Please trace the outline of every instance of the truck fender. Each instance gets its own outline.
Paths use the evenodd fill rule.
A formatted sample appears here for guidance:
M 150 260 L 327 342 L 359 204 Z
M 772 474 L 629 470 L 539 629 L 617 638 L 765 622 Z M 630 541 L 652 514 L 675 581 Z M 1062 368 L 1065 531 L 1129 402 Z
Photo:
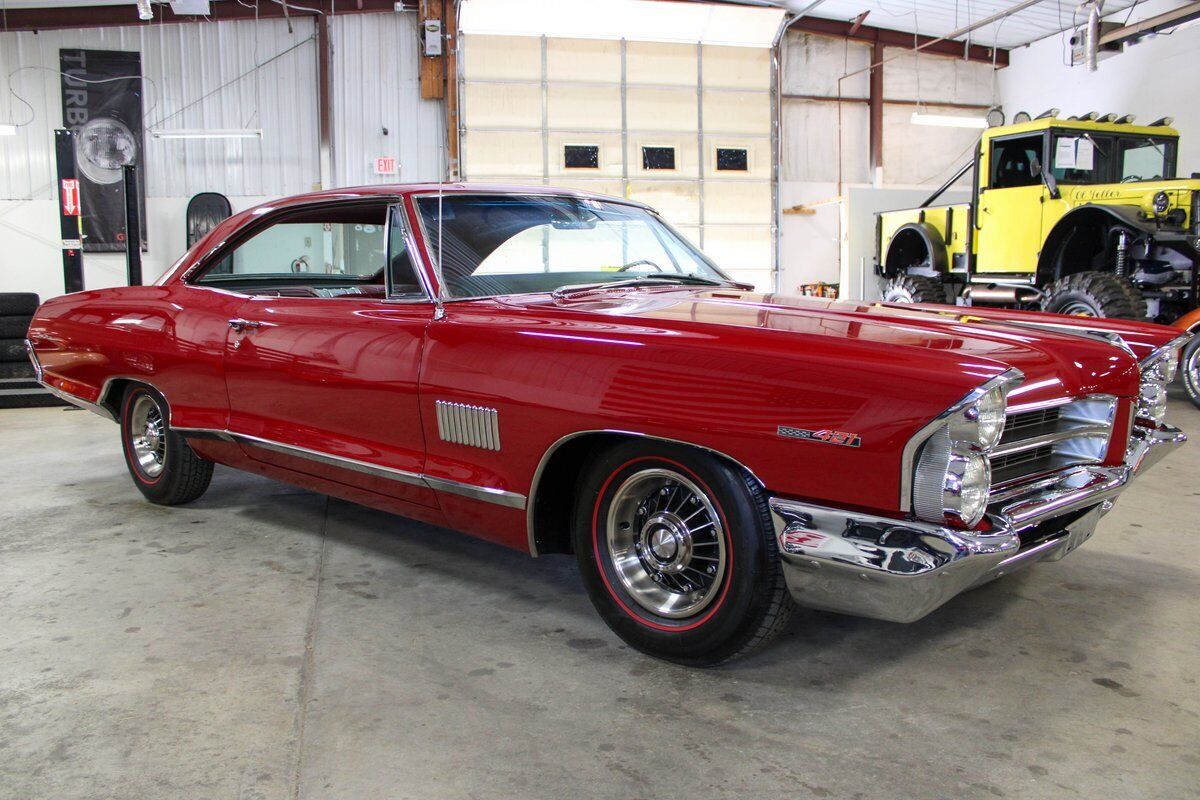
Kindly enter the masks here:
M 1039 283 L 1044 284 L 1057 280 L 1065 276 L 1062 266 L 1058 261 L 1061 249 L 1074 229 L 1081 224 L 1109 224 L 1116 222 L 1133 230 L 1153 234 L 1154 226 L 1141 218 L 1139 208 L 1135 206 L 1117 205 L 1111 206 L 1088 203 L 1073 209 L 1058 220 L 1045 239 L 1039 256 L 1038 269 Z
M 893 234 L 889 242 L 884 264 L 884 275 L 891 277 L 904 273 L 902 259 L 919 249 L 929 254 L 933 273 L 939 275 L 948 272 L 948 254 L 944 240 L 940 232 L 928 222 L 912 222 L 900 226 Z

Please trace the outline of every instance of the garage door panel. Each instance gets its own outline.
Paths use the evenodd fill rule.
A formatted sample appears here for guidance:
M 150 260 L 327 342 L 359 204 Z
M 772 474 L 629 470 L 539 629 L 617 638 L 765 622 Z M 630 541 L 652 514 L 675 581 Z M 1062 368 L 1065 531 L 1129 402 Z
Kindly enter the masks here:
M 619 83 L 621 78 L 620 41 L 595 39 L 562 39 L 553 37 L 547 39 L 547 76 L 549 81 L 579 81 Z
M 548 90 L 548 124 L 551 129 L 621 130 L 621 95 L 619 86 L 549 85 Z
M 531 119 L 540 125 L 541 113 L 541 91 L 538 85 L 514 84 L 466 83 L 464 87 L 464 107 L 469 110 L 472 128 L 507 127 L 529 127 Z
M 704 251 L 722 267 L 731 270 L 771 270 L 772 250 L 770 226 L 731 226 L 709 224 L 704 227 Z
M 627 123 L 630 130 L 669 131 L 695 131 L 697 127 L 697 117 L 698 109 L 696 92 L 684 89 L 656 89 L 629 86 L 627 90 Z
M 756 48 L 713 45 L 706 45 L 702 47 L 703 69 L 703 80 L 705 87 L 738 88 L 760 90 L 765 86 L 769 86 L 771 50 L 764 48 Z
M 726 223 L 747 224 L 760 223 L 766 219 L 770 219 L 772 210 L 772 196 L 771 187 L 768 182 L 754 183 L 744 182 L 706 181 L 704 189 L 704 211 L 705 223 Z
M 629 84 L 642 84 L 696 87 L 698 75 L 697 50 L 695 44 L 629 41 L 626 48 L 626 79 Z
M 540 175 L 542 170 L 542 140 L 539 132 L 511 132 L 469 131 L 462 139 L 464 162 L 469 165 L 471 179 L 493 176 L 523 175 L 528 176 Z M 527 176 L 522 182 L 530 182 Z
M 463 35 L 463 56 L 460 65 L 464 79 L 521 80 L 541 82 L 541 41 L 534 37 L 478 35 Z
M 629 198 L 651 205 L 662 213 L 672 224 L 683 225 L 697 225 L 700 221 L 700 208 L 698 186 L 695 182 L 683 181 L 677 182 L 661 181 L 629 180 Z
M 769 94 L 765 92 L 751 92 L 716 90 L 706 89 L 703 93 L 703 113 L 704 129 L 706 133 L 728 133 L 770 136 L 770 109 Z
M 623 194 L 622 182 L 618 179 L 602 177 L 589 178 L 577 177 L 560 177 L 553 178 L 553 185 L 558 187 L 607 195 L 612 197 L 621 198 Z

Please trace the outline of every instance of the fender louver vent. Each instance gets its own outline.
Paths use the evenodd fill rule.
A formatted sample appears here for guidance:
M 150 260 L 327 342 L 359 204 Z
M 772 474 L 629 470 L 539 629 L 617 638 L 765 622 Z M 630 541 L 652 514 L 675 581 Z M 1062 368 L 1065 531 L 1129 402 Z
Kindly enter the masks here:
M 439 437 L 444 441 L 496 451 L 500 450 L 500 440 L 498 422 L 498 413 L 496 409 L 438 400 L 435 405 Z

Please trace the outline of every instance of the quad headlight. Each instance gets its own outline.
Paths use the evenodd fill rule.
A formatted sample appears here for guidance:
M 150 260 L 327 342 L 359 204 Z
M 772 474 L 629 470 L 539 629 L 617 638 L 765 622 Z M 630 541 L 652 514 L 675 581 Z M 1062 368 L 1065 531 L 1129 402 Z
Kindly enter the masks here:
M 998 378 L 990 381 L 971 393 L 941 416 L 932 432 L 924 439 L 914 472 L 912 491 L 913 510 L 920 519 L 940 524 L 948 523 L 969 528 L 978 524 L 985 514 L 991 487 L 991 471 L 988 454 L 1000 441 L 1005 427 L 1007 390 L 1021 381 L 1020 373 L 1013 370 Z
M 1167 386 L 1177 377 L 1180 347 L 1186 342 L 1187 336 L 1176 339 L 1157 350 L 1140 364 L 1141 379 L 1137 405 L 1137 418 L 1151 422 L 1157 425 L 1164 422 L 1167 405 Z

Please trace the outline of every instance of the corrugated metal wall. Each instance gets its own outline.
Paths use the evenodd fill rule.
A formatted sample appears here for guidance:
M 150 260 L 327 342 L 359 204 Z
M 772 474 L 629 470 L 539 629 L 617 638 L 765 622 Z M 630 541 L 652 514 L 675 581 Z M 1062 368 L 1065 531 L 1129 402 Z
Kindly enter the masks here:
M 771 53 L 769 49 L 681 43 L 470 34 L 462 37 L 462 75 L 463 175 L 470 180 L 540 183 L 578 188 L 641 200 L 659 209 L 675 225 L 736 277 L 766 290 L 773 286 L 771 108 Z M 564 146 L 587 145 L 599 147 L 599 165 L 593 169 L 568 168 L 564 163 Z M 741 172 L 716 170 L 716 148 L 745 148 L 749 169 Z M 643 147 L 674 147 L 675 169 L 643 169 Z
M 333 50 L 331 83 L 333 87 L 333 183 L 337 186 L 440 180 L 444 174 L 444 124 L 442 102 L 420 99 L 418 25 L 416 13 L 345 15 L 330 17 L 330 32 Z M 398 159 L 398 174 L 389 176 L 374 175 L 374 158 L 388 156 Z
M 319 178 L 315 37 L 311 19 L 294 18 L 292 34 L 284 20 L 158 25 L 0 34 L 0 74 L 7 76 L 22 67 L 11 79 L 13 89 L 33 108 L 27 107 L 4 90 L 0 100 L 0 120 L 32 121 L 19 129 L 17 136 L 0 139 L 0 199 L 26 199 L 46 195 L 54 180 L 52 130 L 62 126 L 59 56 L 60 47 L 140 51 L 145 82 L 144 118 L 148 128 L 262 128 L 262 140 L 159 140 L 146 136 L 147 195 L 175 198 L 213 190 L 232 196 L 291 194 L 311 190 Z

